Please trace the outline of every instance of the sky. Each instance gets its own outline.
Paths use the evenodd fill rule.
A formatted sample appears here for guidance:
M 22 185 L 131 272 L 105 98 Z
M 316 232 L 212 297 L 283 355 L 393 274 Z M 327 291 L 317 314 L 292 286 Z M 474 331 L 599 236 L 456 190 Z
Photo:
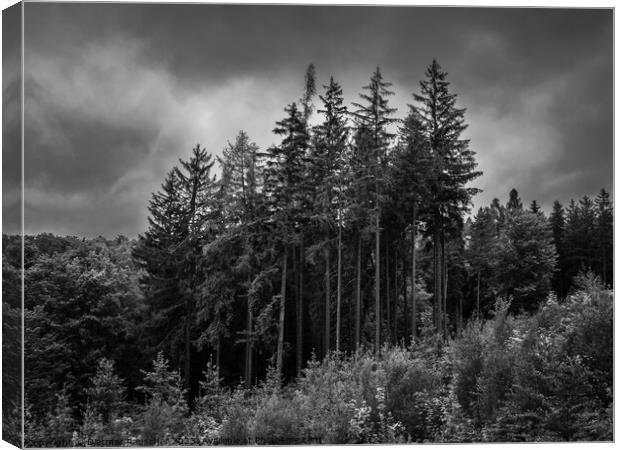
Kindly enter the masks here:
M 332 75 L 343 87 L 346 103 L 355 102 L 377 65 L 396 94 L 389 100 L 403 119 L 427 67 L 435 57 L 446 72 L 469 127 L 465 132 L 483 175 L 470 184 L 484 191 L 473 199 L 473 210 L 490 203 L 495 196 L 506 202 L 511 188 L 517 188 L 526 206 L 535 198 L 548 213 L 555 198 L 564 204 L 585 195 L 595 196 L 601 188 L 613 191 L 613 20 L 611 10 L 401 7 L 254 6 L 240 5 L 93 4 L 25 3 L 24 94 L 25 232 L 115 237 L 120 234 L 134 236 L 146 230 L 149 198 L 159 189 L 167 172 L 198 143 L 217 156 L 242 128 L 263 149 L 279 141 L 272 131 L 276 122 L 284 117 L 283 107 L 302 96 L 304 71 L 311 61 L 316 66 L 318 86 L 323 86 Z M 14 88 L 19 75 L 2 83 L 5 94 Z M 10 139 L 11 130 L 4 128 L 3 139 Z M 10 188 L 2 187 L 5 203 Z

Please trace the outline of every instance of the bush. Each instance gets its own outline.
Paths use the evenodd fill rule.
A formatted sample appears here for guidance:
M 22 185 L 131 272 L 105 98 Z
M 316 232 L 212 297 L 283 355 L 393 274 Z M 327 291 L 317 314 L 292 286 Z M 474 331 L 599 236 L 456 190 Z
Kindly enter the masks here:
M 299 416 L 301 411 L 300 399 L 287 393 L 282 393 L 279 395 L 272 395 L 263 400 L 256 411 L 253 424 L 254 430 L 254 440 L 256 444 L 274 444 L 279 445 L 295 443 L 304 436 L 303 423 Z
M 140 437 L 150 445 L 171 445 L 183 439 L 186 419 L 188 415 L 188 409 L 185 397 L 185 392 L 182 388 L 181 378 L 178 372 L 168 370 L 168 361 L 163 357 L 163 353 L 159 352 L 156 359 L 153 363 L 153 372 L 144 372 L 146 385 L 139 388 L 147 396 L 147 401 L 138 418 Z
M 256 408 L 252 399 L 246 399 L 246 391 L 240 387 L 235 389 L 227 400 L 224 407 L 224 418 L 220 430 L 220 436 L 223 443 L 234 445 L 244 445 L 252 443 L 252 422 Z

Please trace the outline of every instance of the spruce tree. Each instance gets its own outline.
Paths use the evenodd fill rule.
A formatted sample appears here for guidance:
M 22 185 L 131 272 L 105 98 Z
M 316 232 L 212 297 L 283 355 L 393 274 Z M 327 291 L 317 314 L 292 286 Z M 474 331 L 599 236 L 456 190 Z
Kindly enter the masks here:
M 598 267 L 603 283 L 613 285 L 613 207 L 611 202 L 609 193 L 605 189 L 601 189 L 595 200 L 596 210 L 596 223 L 595 228 L 596 232 L 597 248 L 599 256 L 599 260 Z
M 564 275 L 566 268 L 566 258 L 564 245 L 565 233 L 565 214 L 564 209 L 559 201 L 555 200 L 553 204 L 553 208 L 549 220 L 551 226 L 554 242 L 558 256 L 558 270 L 554 273 L 553 280 L 553 289 L 559 297 L 564 297 L 566 293 L 564 281 Z
M 551 281 L 553 273 L 556 269 L 557 255 L 551 228 L 548 222 L 542 215 L 520 210 L 515 210 L 509 216 L 500 247 L 497 252 L 498 263 L 495 272 L 497 294 L 501 297 L 512 298 L 511 309 L 517 312 L 522 311 L 533 312 L 547 296 L 551 289 Z
M 311 151 L 311 179 L 316 189 L 315 202 L 315 219 L 318 223 L 324 238 L 324 248 L 326 272 L 325 336 L 326 350 L 330 348 L 331 313 L 329 280 L 331 243 L 333 239 L 333 230 L 337 228 L 337 248 L 338 252 L 336 331 L 336 350 L 340 349 L 340 333 L 342 282 L 341 278 L 342 258 L 342 233 L 344 181 L 343 166 L 343 159 L 348 137 L 348 130 L 346 118 L 347 109 L 344 105 L 342 88 L 331 76 L 329 85 L 324 86 L 325 94 L 320 97 L 324 107 L 318 112 L 324 115 L 324 121 L 314 128 L 314 144 Z
M 500 241 L 500 237 L 497 233 L 496 216 L 492 207 L 480 208 L 474 219 L 471 229 L 471 237 L 467 254 L 474 273 L 476 288 L 476 318 L 482 318 L 482 309 L 487 306 L 487 300 L 494 301 L 493 297 L 489 295 L 490 286 L 492 285 L 492 280 L 498 264 L 497 257 L 499 251 Z
M 241 248 L 236 251 L 234 265 L 225 267 L 224 270 L 234 270 L 239 277 L 238 282 L 242 288 L 236 295 L 245 302 L 246 316 L 245 321 L 246 325 L 242 340 L 245 346 L 244 378 L 247 385 L 251 384 L 252 374 L 252 350 L 255 340 L 255 334 L 253 330 L 253 312 L 252 289 L 253 281 L 260 269 L 259 252 L 254 245 L 259 227 L 257 223 L 260 215 L 261 197 L 262 168 L 259 161 L 258 147 L 248 136 L 244 131 L 239 131 L 234 143 L 229 143 L 223 151 L 222 157 L 218 159 L 223 173 L 228 180 L 226 184 L 227 195 L 225 207 L 229 212 L 228 227 L 225 238 L 238 240 Z M 227 251 L 227 247 L 222 247 L 221 251 Z M 220 256 L 226 259 L 226 254 Z
M 414 94 L 414 98 L 418 102 L 417 111 L 424 129 L 424 134 L 427 140 L 432 161 L 427 183 L 429 192 L 426 219 L 433 236 L 434 264 L 435 325 L 447 338 L 447 324 L 445 298 L 442 293 L 445 289 L 446 280 L 443 268 L 445 264 L 445 240 L 447 232 L 458 230 L 462 225 L 462 215 L 467 211 L 473 195 L 479 191 L 466 185 L 482 173 L 476 170 L 475 153 L 469 149 L 469 140 L 463 139 L 461 135 L 467 127 L 464 120 L 465 109 L 456 107 L 456 95 L 450 92 L 449 83 L 446 79 L 447 73 L 443 71 L 435 59 L 425 72 L 426 79 L 420 82 L 420 94 Z
M 362 87 L 367 92 L 359 95 L 366 103 L 352 103 L 357 109 L 353 114 L 358 129 L 363 128 L 369 133 L 370 143 L 369 171 L 374 183 L 374 187 L 372 199 L 375 230 L 375 252 L 374 256 L 375 274 L 375 350 L 379 350 L 381 344 L 380 339 L 381 321 L 380 308 L 380 242 L 381 230 L 380 226 L 382 197 L 384 192 L 386 182 L 385 175 L 387 167 L 387 152 L 395 133 L 388 131 L 388 127 L 397 120 L 391 117 L 397 109 L 389 106 L 388 97 L 394 94 L 389 88 L 392 84 L 385 81 L 378 66 L 371 78 L 369 85 Z
M 193 333 L 196 313 L 195 308 L 201 276 L 198 270 L 205 238 L 204 229 L 210 218 L 216 183 L 210 173 L 214 163 L 210 154 L 198 145 L 193 150 L 189 161 L 180 160 L 180 167 L 176 167 L 167 175 L 160 192 L 154 193 L 149 206 L 149 227 L 145 233 L 139 236 L 134 252 L 134 257 L 145 273 L 144 284 L 150 311 L 147 325 L 156 337 L 155 350 L 167 343 L 173 355 L 179 354 L 179 344 L 183 345 L 184 377 L 185 387 L 189 389 Z
M 366 271 L 366 241 L 373 229 L 372 225 L 373 211 L 372 199 L 373 181 L 371 170 L 373 157 L 372 152 L 373 144 L 371 134 L 367 127 L 363 124 L 354 129 L 353 141 L 347 158 L 348 174 L 348 180 L 346 192 L 347 204 L 351 225 L 354 231 L 356 241 L 355 250 L 355 323 L 354 340 L 356 350 L 360 346 L 362 339 L 363 320 L 365 309 L 363 303 L 363 278 Z
M 509 195 L 509 199 L 506 205 L 506 209 L 511 212 L 514 211 L 523 209 L 523 205 L 520 197 L 519 196 L 518 191 L 514 188 L 510 191 Z
M 273 133 L 283 137 L 282 144 L 268 148 L 265 172 L 265 188 L 269 212 L 269 222 L 273 235 L 277 237 L 275 243 L 277 247 L 276 251 L 281 257 L 281 284 L 279 298 L 278 334 L 276 356 L 276 368 L 278 375 L 282 376 L 284 344 L 284 326 L 286 299 L 287 273 L 287 265 L 289 249 L 295 243 L 298 220 L 304 214 L 304 204 L 307 200 L 307 186 L 304 181 L 307 159 L 307 152 L 309 144 L 309 138 L 303 115 L 297 108 L 296 103 L 292 103 L 284 109 L 288 116 L 277 123 Z
M 427 190 L 426 177 L 431 166 L 432 161 L 422 122 L 415 107 L 409 105 L 410 111 L 408 115 L 404 120 L 399 130 L 399 143 L 393 155 L 392 196 L 398 199 L 396 206 L 408 217 L 403 217 L 405 223 L 410 221 L 411 249 L 411 294 L 412 336 L 414 340 L 417 336 L 417 309 L 415 284 L 417 276 L 416 259 L 416 247 L 418 220 L 420 209 L 425 206 L 424 201 L 428 194 Z

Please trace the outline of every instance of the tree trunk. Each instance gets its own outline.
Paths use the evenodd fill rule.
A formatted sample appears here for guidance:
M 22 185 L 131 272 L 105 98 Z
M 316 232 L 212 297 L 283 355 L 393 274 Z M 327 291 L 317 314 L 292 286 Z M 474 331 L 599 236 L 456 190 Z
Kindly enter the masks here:
M 461 336 L 461 331 L 463 328 L 463 297 L 459 295 L 459 304 L 458 302 L 459 309 L 458 316 L 459 320 L 458 323 L 458 327 L 456 331 L 457 336 Z
M 296 350 L 297 351 L 296 358 L 297 377 L 301 376 L 301 371 L 303 364 L 303 290 L 303 280 L 305 256 L 303 236 L 300 245 L 299 280 L 299 292 L 296 311 L 297 313 L 296 341 L 297 341 Z
M 325 252 L 325 323 L 324 321 L 325 327 L 324 335 L 325 337 L 325 350 L 324 354 L 327 355 L 330 349 L 331 344 L 331 340 L 330 331 L 331 325 L 330 320 L 331 312 L 330 295 L 331 297 L 330 286 L 330 254 L 329 249 L 330 248 L 326 247 Z
M 277 345 L 276 364 L 276 369 L 279 380 L 282 380 L 283 371 L 283 358 L 284 336 L 285 309 L 286 297 L 287 266 L 287 248 L 285 247 L 282 264 L 282 271 L 281 288 L 280 301 L 279 324 L 279 329 Z
M 444 338 L 447 339 L 448 333 L 449 320 L 449 316 L 447 310 L 447 296 L 448 278 L 448 274 L 447 263 L 445 263 L 444 268 L 444 292 L 443 296 L 444 304 Z
M 398 257 L 397 252 L 393 252 L 393 276 L 392 307 L 392 324 L 393 322 L 392 331 L 392 340 L 394 343 L 398 343 L 397 329 L 398 319 L 398 280 Z
M 442 270 L 441 274 L 442 276 L 441 280 L 442 298 L 442 329 L 444 340 L 447 340 L 447 327 L 448 323 L 447 302 L 447 263 L 445 255 L 445 236 L 442 230 L 441 237 L 441 266 Z
M 380 302 L 380 230 L 379 226 L 380 224 L 379 213 L 377 210 L 375 224 L 376 229 L 375 234 L 375 306 L 375 351 L 378 353 L 380 349 L 381 342 L 380 341 Z
M 356 306 L 355 329 L 355 345 L 356 351 L 360 347 L 361 333 L 361 268 L 361 252 L 362 242 L 361 231 L 358 237 L 357 260 L 356 265 L 357 263 L 356 296 Z
M 252 319 L 251 302 L 249 294 L 247 296 L 247 307 L 246 328 L 245 363 L 245 378 L 246 386 L 248 389 L 251 385 L 252 363 L 252 323 Z M 250 289 L 251 281 L 252 280 L 248 279 L 248 292 Z
M 221 351 L 221 343 L 219 333 L 216 339 L 216 371 L 217 377 L 219 380 L 220 371 Z
M 184 367 L 184 386 L 187 391 L 188 398 L 190 394 L 190 381 L 191 359 L 191 327 L 192 307 L 190 299 L 186 299 L 186 303 L 185 332 L 185 340 L 184 344 L 185 348 Z
M 386 309 L 385 307 L 386 315 L 386 336 L 389 340 L 390 323 L 391 325 L 390 318 L 391 320 L 390 307 L 390 276 L 389 272 L 390 268 L 389 259 L 389 243 L 388 238 L 386 233 L 385 244 L 385 275 L 386 273 L 385 291 L 386 299 L 385 297 Z
M 339 352 L 340 350 L 340 338 L 341 316 L 341 287 L 342 279 L 341 281 L 342 257 L 342 238 L 341 227 L 339 223 L 338 232 L 338 255 L 337 292 L 337 309 L 336 332 L 336 351 Z
M 290 275 L 289 275 L 292 279 L 292 287 L 295 309 L 295 333 L 297 333 L 296 329 L 297 323 L 298 312 L 299 298 L 299 270 L 298 247 L 294 245 L 291 250 L 292 268 Z M 296 365 L 297 367 L 297 347 L 295 350 Z
M 406 343 L 409 339 L 408 318 L 408 307 L 407 284 L 407 260 L 406 255 L 403 255 L 402 262 L 402 285 L 403 305 L 404 327 L 404 337 Z
M 417 213 L 415 205 L 414 205 L 412 217 L 411 244 L 411 259 L 412 263 L 411 270 L 411 282 L 412 316 L 412 343 L 417 339 L 417 315 L 416 292 L 416 257 L 415 253 L 416 235 L 416 213 Z
M 441 298 L 441 276 L 439 256 L 439 226 L 437 223 L 434 233 L 433 253 L 434 291 L 434 325 L 437 332 L 440 332 L 440 323 L 442 299 Z
M 477 301 L 476 305 L 477 317 L 478 321 L 480 318 L 480 269 L 478 269 L 477 274 Z

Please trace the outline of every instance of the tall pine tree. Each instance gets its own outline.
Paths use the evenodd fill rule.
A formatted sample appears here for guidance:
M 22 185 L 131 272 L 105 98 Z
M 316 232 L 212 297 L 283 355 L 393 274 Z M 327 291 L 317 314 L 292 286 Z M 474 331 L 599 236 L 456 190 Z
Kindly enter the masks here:
M 461 136 L 467 126 L 464 119 L 465 109 L 456 108 L 456 95 L 450 92 L 449 83 L 446 79 L 447 73 L 443 71 L 435 59 L 425 72 L 426 79 L 420 82 L 421 94 L 414 94 L 414 98 L 420 104 L 417 108 L 432 159 L 432 163 L 427 182 L 429 190 L 428 206 L 426 220 L 432 230 L 434 253 L 434 271 L 435 325 L 447 338 L 447 325 L 445 297 L 443 293 L 446 283 L 444 270 L 445 264 L 445 245 L 446 233 L 458 231 L 462 223 L 462 216 L 467 211 L 473 195 L 479 190 L 466 186 L 482 173 L 476 170 L 475 153 L 469 149 L 469 141 Z
M 385 177 L 387 166 L 387 153 L 392 140 L 396 135 L 387 128 L 397 120 L 389 116 L 394 114 L 396 109 L 389 106 L 388 97 L 395 94 L 388 89 L 392 84 L 384 80 L 379 67 L 377 67 L 371 78 L 369 85 L 362 87 L 367 92 L 359 95 L 365 103 L 352 103 L 357 109 L 353 114 L 355 118 L 357 129 L 362 128 L 366 130 L 370 143 L 369 171 L 374 183 L 374 189 L 372 199 L 375 230 L 375 251 L 374 255 L 375 275 L 375 337 L 374 342 L 376 351 L 380 349 L 381 325 L 380 280 L 381 276 L 380 267 L 381 254 L 380 249 L 381 229 L 380 225 L 381 215 L 381 205 L 386 183 Z

